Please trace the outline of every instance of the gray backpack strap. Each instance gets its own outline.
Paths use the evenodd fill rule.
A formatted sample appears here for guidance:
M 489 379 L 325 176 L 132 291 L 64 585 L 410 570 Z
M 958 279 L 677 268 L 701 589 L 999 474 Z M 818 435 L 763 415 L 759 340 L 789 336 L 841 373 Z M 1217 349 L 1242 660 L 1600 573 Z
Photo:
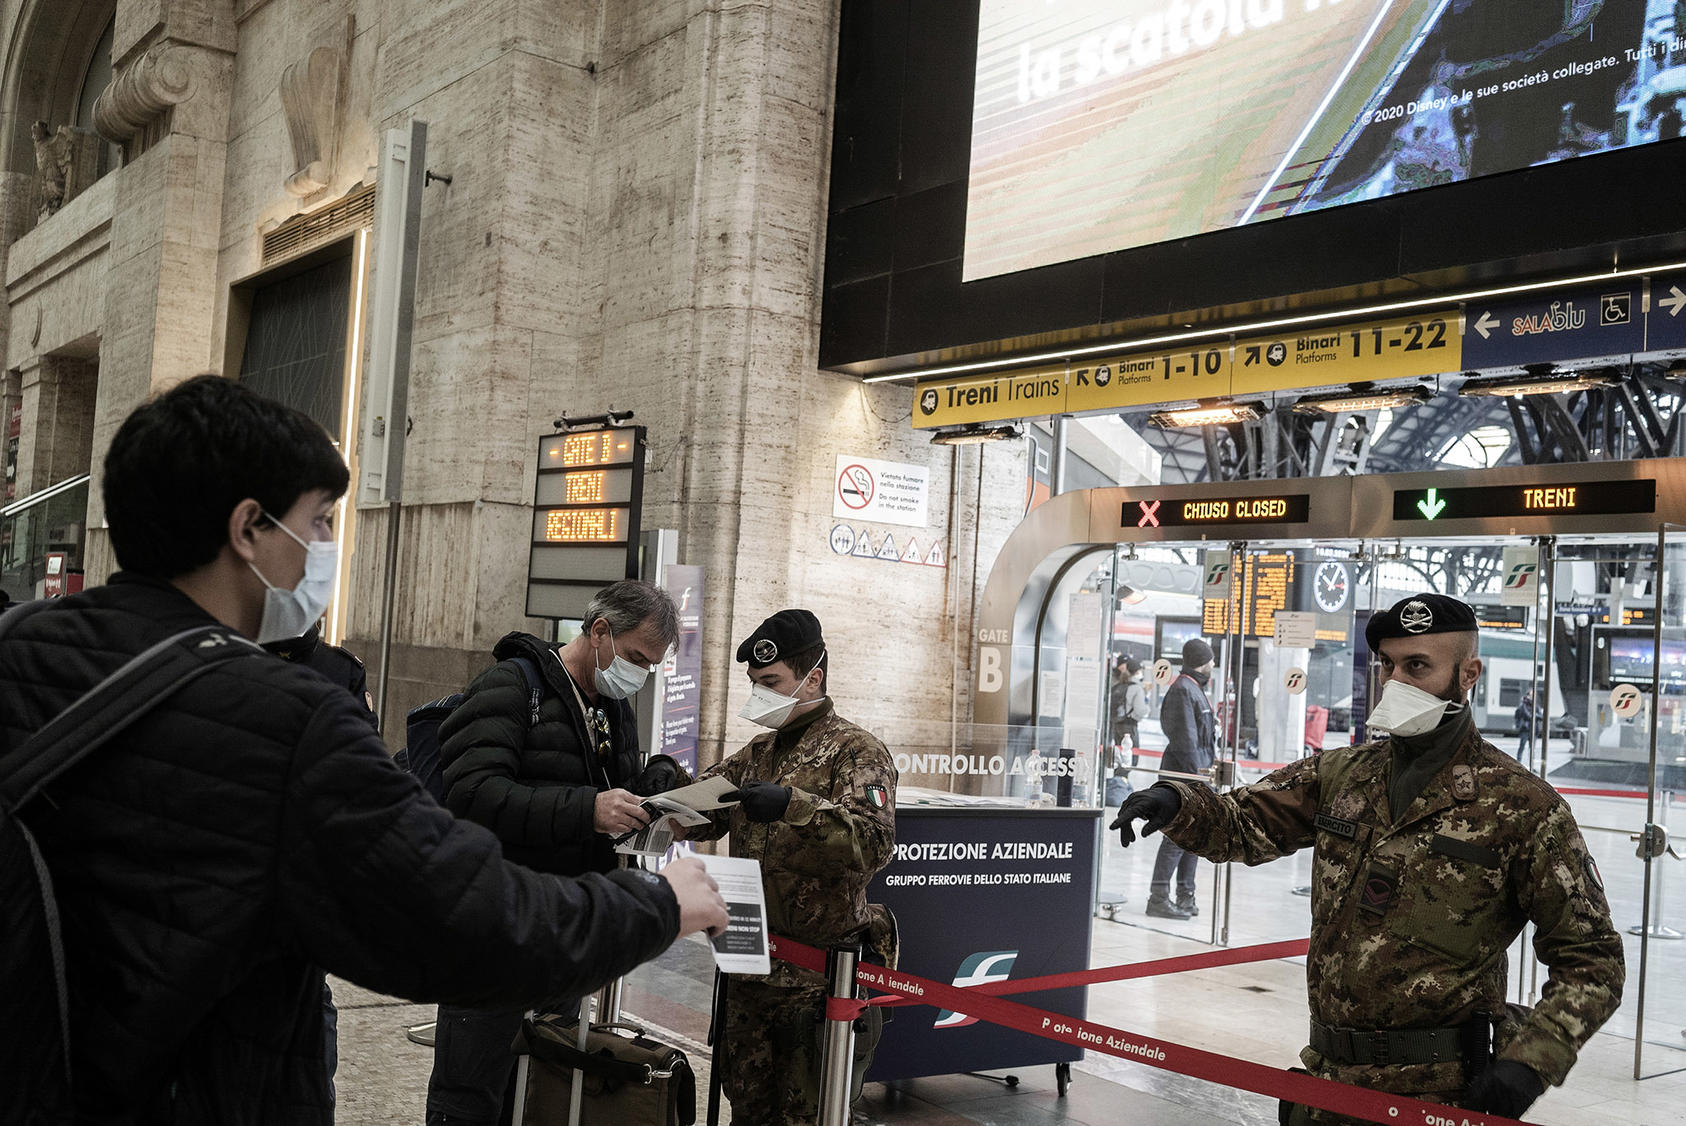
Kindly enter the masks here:
M 174 692 L 227 659 L 263 653 L 259 647 L 235 631 L 224 626 L 207 626 L 177 633 L 137 655 L 85 693 L 6 758 L 11 767 L 0 778 L 0 795 L 14 810 L 29 801 L 40 789 L 169 698 Z M 0 636 L 15 623 L 14 610 L 0 620 Z

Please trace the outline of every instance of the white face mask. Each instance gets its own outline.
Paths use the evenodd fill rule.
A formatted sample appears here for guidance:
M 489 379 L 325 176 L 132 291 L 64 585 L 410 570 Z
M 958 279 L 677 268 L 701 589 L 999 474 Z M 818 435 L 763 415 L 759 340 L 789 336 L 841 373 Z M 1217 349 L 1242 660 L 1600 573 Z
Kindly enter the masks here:
M 784 695 L 760 683 L 752 683 L 750 697 L 740 710 L 740 717 L 762 726 L 777 730 L 787 722 L 795 708 L 806 702 L 795 695 Z M 807 680 L 806 676 L 796 684 L 798 693 Z
M 1389 680 L 1383 688 L 1380 700 L 1366 722 L 1369 728 L 1401 737 L 1410 737 L 1430 731 L 1440 723 L 1445 715 L 1461 710 L 1463 705 L 1453 703 L 1400 680 Z
M 306 549 L 305 570 L 298 586 L 290 590 L 273 585 L 252 563 L 247 564 L 266 586 L 266 597 L 256 641 L 260 644 L 300 637 L 317 622 L 330 604 L 338 566 L 338 545 L 333 541 L 306 542 L 266 511 L 266 516 L 282 531 Z
M 615 653 L 608 668 L 595 667 L 596 657 L 594 649 L 594 682 L 598 692 L 613 699 L 624 699 L 633 695 L 643 687 L 650 671 L 636 665 Z M 609 635 L 612 653 L 614 635 L 611 629 Z

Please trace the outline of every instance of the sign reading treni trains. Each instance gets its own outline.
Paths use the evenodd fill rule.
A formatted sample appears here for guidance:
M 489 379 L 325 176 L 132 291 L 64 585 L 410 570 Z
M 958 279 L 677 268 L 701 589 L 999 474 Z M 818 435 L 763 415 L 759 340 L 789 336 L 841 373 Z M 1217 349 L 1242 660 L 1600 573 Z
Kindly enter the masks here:
M 1305 523 L 1309 518 L 1309 493 L 1270 496 L 1184 499 L 1168 498 L 1126 501 L 1122 504 L 1121 527 L 1135 527 L 1283 523 Z
M 1655 478 L 1626 481 L 1572 482 L 1547 485 L 1522 485 L 1394 490 L 1393 519 L 1401 521 L 1439 521 L 1493 517 L 1642 514 L 1656 511 L 1657 488 Z

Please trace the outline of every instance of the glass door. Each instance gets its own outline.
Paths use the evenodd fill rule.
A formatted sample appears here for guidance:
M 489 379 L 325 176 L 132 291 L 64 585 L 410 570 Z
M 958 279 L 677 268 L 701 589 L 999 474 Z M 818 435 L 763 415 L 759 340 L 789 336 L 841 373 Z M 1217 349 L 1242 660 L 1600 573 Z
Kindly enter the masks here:
M 1617 715 L 1642 715 L 1648 740 L 1643 776 L 1645 781 L 1644 822 L 1634 835 L 1635 858 L 1629 861 L 1637 887 L 1637 922 L 1629 927 L 1629 990 L 1636 992 L 1634 1073 L 1636 1080 L 1686 1070 L 1686 942 L 1682 942 L 1682 920 L 1686 910 L 1686 867 L 1680 858 L 1686 842 L 1680 831 L 1681 793 L 1686 791 L 1686 528 L 1669 525 L 1659 531 L 1656 568 L 1653 576 L 1654 622 L 1649 683 L 1621 683 L 1612 688 L 1607 706 Z M 1633 963 L 1632 939 L 1638 942 L 1637 971 Z

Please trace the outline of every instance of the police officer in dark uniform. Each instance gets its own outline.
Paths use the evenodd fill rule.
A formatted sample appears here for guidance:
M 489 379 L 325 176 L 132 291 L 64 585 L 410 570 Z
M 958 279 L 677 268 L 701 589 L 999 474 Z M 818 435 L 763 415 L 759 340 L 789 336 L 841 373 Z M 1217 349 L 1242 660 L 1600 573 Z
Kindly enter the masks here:
M 1126 847 L 1135 840 L 1132 819 L 1215 862 L 1261 863 L 1313 846 L 1312 933 L 1307 963 L 1311 1034 L 1299 1057 L 1313 1076 L 1519 1119 L 1548 1086 L 1561 1084 L 1585 1042 L 1617 1008 L 1625 978 L 1622 941 L 1613 928 L 1601 880 L 1567 803 L 1550 785 L 1480 736 L 1468 705 L 1468 694 L 1481 675 L 1476 617 L 1468 604 L 1425 592 L 1371 617 L 1365 637 L 1379 660 L 1380 698 L 1368 726 L 1383 737 L 1353 747 L 1326 749 L 1222 796 L 1197 783 L 1164 781 L 1126 800 L 1113 824 Z M 1533 1010 L 1507 1004 L 1508 947 L 1531 922 L 1535 952 L 1550 974 Z M 1325 1111 L 1286 1104 L 1284 1122 L 1328 1124 L 1350 1121 Z
M 325 642 L 321 636 L 321 624 L 319 620 L 303 636 L 267 643 L 262 647 L 291 663 L 307 666 L 333 683 L 342 686 L 366 708 L 371 723 L 378 733 L 379 725 L 366 684 L 366 672 L 362 661 L 348 650 Z M 323 1001 L 325 1032 L 325 1055 L 330 1097 L 335 1097 L 334 1078 L 337 1071 L 337 1011 L 329 986 L 323 981 Z
M 375 715 L 372 697 L 367 689 L 366 669 L 362 661 L 347 649 L 323 641 L 319 622 L 301 637 L 267 643 L 264 648 L 290 662 L 309 667 L 333 683 L 344 686 L 367 710 L 378 731 L 378 720 Z

